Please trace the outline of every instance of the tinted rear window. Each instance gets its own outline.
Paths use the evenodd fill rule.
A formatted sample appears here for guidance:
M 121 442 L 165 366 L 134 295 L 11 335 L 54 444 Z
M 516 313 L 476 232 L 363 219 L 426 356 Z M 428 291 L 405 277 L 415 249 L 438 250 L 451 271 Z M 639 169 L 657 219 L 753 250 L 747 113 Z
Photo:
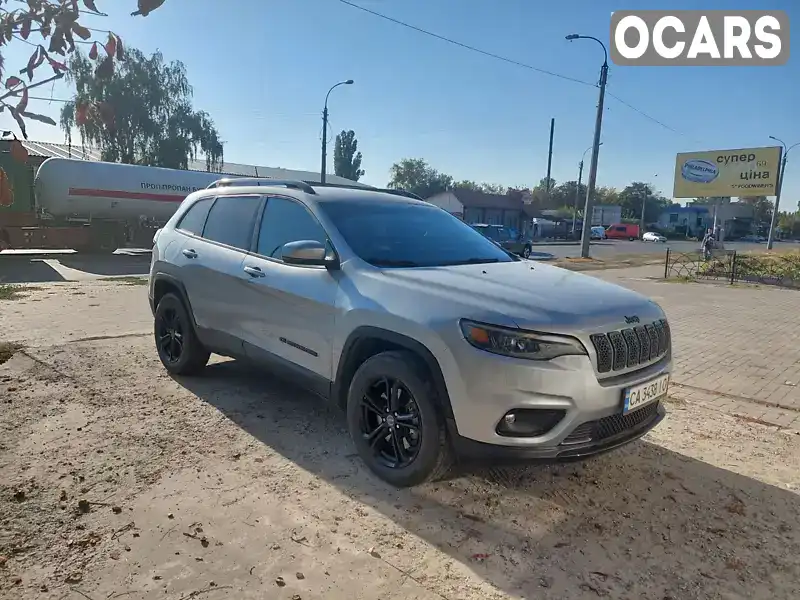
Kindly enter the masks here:
M 203 234 L 204 238 L 244 250 L 250 250 L 256 216 L 261 202 L 261 196 L 220 196 L 216 200 L 209 213 Z
M 200 200 L 193 204 L 180 220 L 177 228 L 196 235 L 201 235 L 205 224 L 206 218 L 213 201 L 213 197 Z

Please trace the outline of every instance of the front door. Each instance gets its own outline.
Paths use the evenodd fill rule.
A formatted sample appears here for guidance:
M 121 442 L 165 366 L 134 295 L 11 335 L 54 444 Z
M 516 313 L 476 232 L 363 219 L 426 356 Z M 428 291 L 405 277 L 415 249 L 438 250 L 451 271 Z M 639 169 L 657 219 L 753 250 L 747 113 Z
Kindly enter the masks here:
M 268 354 L 300 368 L 308 374 L 328 381 L 332 381 L 332 354 L 335 305 L 338 289 L 337 275 L 320 266 L 298 266 L 286 264 L 281 260 L 281 250 L 284 244 L 295 241 L 314 240 L 324 244 L 328 243 L 326 232 L 310 211 L 300 201 L 283 197 L 271 197 L 267 201 L 259 228 L 256 254 L 249 255 L 244 259 L 241 277 L 247 281 L 247 298 L 243 312 L 245 349 L 256 358 L 265 358 Z

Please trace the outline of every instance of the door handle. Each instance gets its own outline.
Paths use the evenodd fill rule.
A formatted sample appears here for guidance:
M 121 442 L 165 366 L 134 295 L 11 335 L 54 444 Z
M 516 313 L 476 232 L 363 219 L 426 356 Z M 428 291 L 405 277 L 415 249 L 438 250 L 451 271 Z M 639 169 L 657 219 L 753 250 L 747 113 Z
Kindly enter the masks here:
M 265 277 L 265 273 L 258 267 L 252 266 L 243 267 L 244 272 L 248 273 L 252 277 L 256 278 L 261 277 Z
M 188 258 L 191 259 L 197 258 L 197 254 L 195 250 L 191 249 L 185 249 L 181 251 L 183 255 Z

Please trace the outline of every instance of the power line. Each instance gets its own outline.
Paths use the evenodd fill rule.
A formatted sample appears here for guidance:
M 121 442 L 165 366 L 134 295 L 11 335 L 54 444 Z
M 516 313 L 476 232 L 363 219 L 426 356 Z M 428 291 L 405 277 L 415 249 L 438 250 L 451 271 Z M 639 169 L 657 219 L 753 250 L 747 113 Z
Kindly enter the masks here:
M 337 0 L 346 5 L 391 22 L 416 31 L 429 36 L 483 55 L 520 67 L 565 80 L 592 87 L 597 87 L 595 84 L 575 78 L 537 67 L 484 50 L 432 32 L 377 12 L 346 0 Z
M 523 68 L 560 79 L 597 88 L 596 84 L 544 69 L 472 46 L 394 18 L 346 0 L 338 0 L 340 3 L 409 29 L 480 54 Z M 608 92 L 607 95 L 656 124 L 674 133 L 681 135 L 686 135 L 632 105 L 618 96 Z

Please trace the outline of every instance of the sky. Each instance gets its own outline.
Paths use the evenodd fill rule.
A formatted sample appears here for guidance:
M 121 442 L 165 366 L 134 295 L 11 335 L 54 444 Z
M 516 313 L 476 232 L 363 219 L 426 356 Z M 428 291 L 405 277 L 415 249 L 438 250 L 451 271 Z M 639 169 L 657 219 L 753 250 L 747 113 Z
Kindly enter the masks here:
M 425 35 L 332 0 L 168 0 L 147 18 L 131 17 L 136 0 L 97 0 L 98 9 L 109 11 L 109 17 L 85 17 L 84 26 L 116 32 L 126 44 L 150 53 L 160 49 L 166 60 L 182 60 L 194 89 L 195 108 L 209 112 L 225 142 L 225 159 L 232 162 L 308 170 L 320 168 L 321 109 L 329 87 L 341 80 L 354 79 L 355 85 L 338 87 L 329 97 L 330 134 L 353 128 L 363 153 L 364 183 L 386 185 L 391 165 L 402 158 L 421 158 L 452 177 L 529 188 L 546 175 L 550 118 L 555 118 L 552 176 L 557 182 L 577 179 L 579 160 L 592 141 L 598 89 L 504 62 Z M 767 136 L 774 135 L 790 145 L 800 141 L 800 58 L 794 57 L 783 67 L 635 67 L 610 65 L 608 91 L 651 118 L 609 97 L 605 107 L 597 184 L 621 188 L 633 181 L 648 181 L 669 198 L 677 152 L 775 145 Z M 597 83 L 603 50 L 589 40 L 565 41 L 564 35 L 576 32 L 608 41 L 611 11 L 635 8 L 659 8 L 664 3 L 598 0 L 351 0 L 356 4 L 492 53 L 585 82 Z M 669 1 L 670 8 L 747 9 L 786 9 L 795 28 L 800 26 L 800 4 L 795 0 Z M 781 207 L 796 206 L 800 196 L 800 145 L 789 158 Z M 24 66 L 32 48 L 15 41 L 3 50 L 7 67 Z M 29 138 L 63 143 L 64 133 L 57 128 L 31 122 Z M 71 89 L 61 82 L 37 89 L 37 95 L 60 99 L 69 98 Z M 58 118 L 60 102 L 31 101 L 29 109 Z M 793 28 L 790 40 L 800 53 L 800 39 Z M 13 125 L 7 112 L 0 115 L 5 130 Z M 328 171 L 332 171 L 333 140 L 329 145 Z

